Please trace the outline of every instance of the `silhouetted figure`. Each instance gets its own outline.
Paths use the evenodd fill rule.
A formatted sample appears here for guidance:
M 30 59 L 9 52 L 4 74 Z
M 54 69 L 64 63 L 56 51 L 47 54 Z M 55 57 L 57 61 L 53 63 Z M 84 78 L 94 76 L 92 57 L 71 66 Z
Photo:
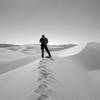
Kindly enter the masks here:
M 47 46 L 48 42 L 48 40 L 43 34 L 42 37 L 41 37 L 39 42 L 41 43 L 41 47 L 42 55 L 41 55 L 43 59 L 44 55 L 44 48 L 46 50 L 50 58 L 51 56 L 50 52 Z

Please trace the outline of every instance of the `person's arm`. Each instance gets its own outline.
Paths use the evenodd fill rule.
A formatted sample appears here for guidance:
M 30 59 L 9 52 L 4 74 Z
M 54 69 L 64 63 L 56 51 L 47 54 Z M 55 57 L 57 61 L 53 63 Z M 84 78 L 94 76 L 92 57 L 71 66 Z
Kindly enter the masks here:
M 47 45 L 48 43 L 48 39 L 46 37 Z

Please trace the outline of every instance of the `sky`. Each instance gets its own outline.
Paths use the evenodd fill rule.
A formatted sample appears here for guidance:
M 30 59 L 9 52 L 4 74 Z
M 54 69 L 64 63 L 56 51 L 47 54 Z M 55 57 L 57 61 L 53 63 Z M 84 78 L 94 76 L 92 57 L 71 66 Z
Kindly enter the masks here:
M 100 0 L 0 0 L 0 43 L 4 43 L 23 44 L 30 44 L 39 43 L 39 40 L 42 34 L 44 34 L 49 40 L 49 44 L 62 44 L 75 43 L 79 43 L 96 42 L 100 42 Z

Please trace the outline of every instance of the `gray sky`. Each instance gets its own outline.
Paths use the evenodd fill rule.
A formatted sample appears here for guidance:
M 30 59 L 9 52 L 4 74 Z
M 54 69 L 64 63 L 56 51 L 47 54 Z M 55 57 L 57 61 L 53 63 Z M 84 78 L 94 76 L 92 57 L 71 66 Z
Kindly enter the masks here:
M 0 0 L 0 43 L 12 43 L 19 44 L 34 43 L 38 43 L 39 39 L 44 32 L 45 34 L 49 39 L 50 44 L 73 43 L 82 43 L 92 41 L 99 41 L 100 43 L 100 0 Z

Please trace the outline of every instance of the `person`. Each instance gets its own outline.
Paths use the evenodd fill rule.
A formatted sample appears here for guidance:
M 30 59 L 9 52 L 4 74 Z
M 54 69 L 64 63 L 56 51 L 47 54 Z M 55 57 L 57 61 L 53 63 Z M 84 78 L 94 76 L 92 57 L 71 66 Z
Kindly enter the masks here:
M 47 46 L 48 42 L 48 39 L 44 36 L 46 35 L 42 35 L 42 37 L 41 37 L 39 42 L 41 43 L 41 49 L 42 53 L 41 57 L 44 58 L 44 48 L 48 54 L 48 57 L 52 57 L 51 56 L 50 52 Z

